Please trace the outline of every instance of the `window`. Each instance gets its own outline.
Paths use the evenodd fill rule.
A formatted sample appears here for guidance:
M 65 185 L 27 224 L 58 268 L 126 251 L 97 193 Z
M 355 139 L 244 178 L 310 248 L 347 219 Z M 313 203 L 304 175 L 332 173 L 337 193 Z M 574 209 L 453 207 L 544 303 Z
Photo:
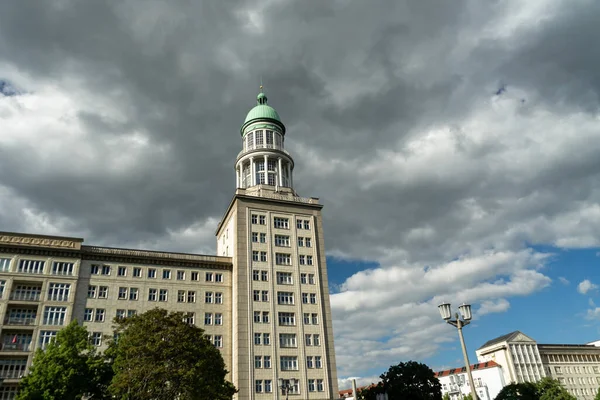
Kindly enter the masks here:
M 305 345 L 307 346 L 311 346 L 312 344 L 312 335 L 310 334 L 305 334 Z
M 259 218 L 259 224 L 262 225 L 266 225 L 266 216 L 262 215 L 260 215 Z
M 102 275 L 110 275 L 111 270 L 111 266 L 107 265 L 103 265 L 102 268 Z
M 66 262 L 54 262 L 53 265 L 52 270 L 52 274 L 55 275 L 69 275 L 67 276 L 73 275 L 74 265 L 74 263 Z M 0 266 L 2 264 L 0 259 Z M 2 270 L 0 267 L 0 271 Z
M 316 346 L 320 346 L 320 335 L 318 334 L 313 334 L 313 345 Z
M 43 325 L 63 325 L 66 315 L 67 308 L 63 307 L 47 306 L 44 310 L 44 314 Z
M 223 323 L 223 318 L 221 313 L 215 313 L 214 322 L 215 325 L 222 325 Z
M 86 322 L 90 322 L 93 320 L 93 316 L 94 310 L 91 308 L 86 308 L 84 312 L 84 321 Z
M 251 217 L 251 223 L 253 224 L 257 224 L 258 222 L 258 216 L 256 214 L 252 214 Z
M 223 346 L 223 342 L 222 335 L 216 335 L 214 336 L 214 340 L 213 342 L 214 346 L 218 348 L 222 348 Z
M 304 313 L 303 316 L 303 320 L 305 325 L 309 325 L 310 323 L 310 314 L 308 313 Z
M 204 321 L 204 325 L 212 325 L 212 313 L 205 313 Z
M 22 273 L 39 274 L 43 274 L 44 267 L 45 261 L 34 260 L 30 260 L 22 259 L 19 263 L 17 272 Z
M 90 285 L 89 287 L 88 285 L 88 293 L 87 297 L 90 298 L 95 298 L 96 296 L 97 290 L 97 286 Z
M 198 281 L 199 279 L 199 273 L 197 272 L 192 272 L 191 275 L 191 280 L 194 281 Z
M 268 281 L 268 272 L 266 271 L 261 271 L 261 281 Z
M 305 265 L 306 261 L 305 263 L 305 256 L 303 255 L 299 255 L 299 264 L 301 265 Z
M 266 233 L 260 233 L 260 243 L 266 243 Z
M 205 303 L 213 303 L 213 293 L 211 292 L 206 292 L 205 295 Z
M 293 284 L 292 273 L 282 272 L 277 272 L 277 283 L 280 284 L 284 284 L 289 285 Z
M 215 282 L 223 282 L 223 274 L 219 273 L 216 273 L 215 276 Z
M 96 346 L 100 346 L 102 343 L 102 333 L 100 332 L 92 332 L 90 336 L 90 341 L 92 345 Z
M 118 266 L 117 275 L 118 276 L 126 276 L 127 274 L 127 268 L 124 266 Z
M 260 301 L 260 291 L 258 290 L 254 290 L 253 293 L 253 300 L 256 301 Z
M 194 291 L 188 291 L 187 294 L 187 302 L 190 303 L 195 303 L 196 301 L 196 292 Z
M 313 325 L 317 325 L 318 323 L 318 315 L 316 313 L 312 313 L 314 314 L 311 314 L 311 318 L 312 322 Z
M 160 289 L 159 292 L 159 301 L 162 302 L 167 302 L 168 298 L 168 290 L 166 289 Z
M 303 223 L 304 226 L 302 227 L 306 230 L 309 230 L 310 228 L 310 221 L 308 220 L 304 220 Z
M 142 269 L 138 267 L 135 267 L 133 270 L 133 277 L 140 278 L 142 275 Z
M 280 229 L 289 229 L 289 219 L 287 218 L 275 217 L 274 220 L 274 227 Z
M 185 302 L 186 298 L 186 291 L 184 290 L 178 290 L 177 297 L 177 302 Z
M 311 240 L 311 238 L 307 238 L 309 237 L 305 238 L 305 243 L 306 247 L 312 247 Z
M 162 272 L 162 279 L 171 279 L 171 270 L 169 269 L 163 269 Z
M 127 299 L 128 291 L 126 287 L 119 287 L 118 294 L 118 299 L 123 299 L 123 300 Z
M 279 338 L 280 347 L 297 347 L 297 345 L 296 334 L 281 334 L 280 333 Z
M 313 256 L 309 255 L 307 255 L 306 258 L 306 264 L 309 265 L 313 265 Z
M 151 279 L 157 278 L 156 277 L 156 269 L 150 268 L 149 267 L 147 277 Z
M 263 384 L 262 386 L 263 381 L 261 380 L 255 380 L 255 392 L 258 393 L 262 393 L 263 391 Z
M 205 275 L 205 281 L 208 282 L 212 282 L 213 280 L 213 273 L 207 272 Z
M 120 320 L 120 319 L 124 319 L 126 316 L 126 310 L 124 309 L 117 309 L 116 312 L 116 318 Z
M 95 312 L 95 322 L 104 322 L 105 318 L 105 309 L 96 309 Z
M 108 298 L 108 294 L 109 288 L 106 286 L 99 286 L 99 290 L 98 297 L 99 298 L 105 299 Z
M 10 272 L 11 259 L 9 258 L 0 258 L 0 272 Z
M 64 283 L 50 283 L 48 293 L 48 301 L 68 301 L 70 289 L 71 285 Z
M 308 293 L 302 293 L 302 303 L 304 304 L 308 304 Z
M 99 274 L 100 267 L 98 266 L 100 265 L 92 264 L 90 268 L 90 272 L 92 275 L 96 275 Z
M 291 326 L 295 325 L 295 315 L 294 313 L 280 312 L 278 315 L 279 325 L 286 326 Z
M 322 368 L 322 360 L 321 356 L 315 356 L 315 368 Z
M 148 301 L 156 301 L 157 299 L 157 289 L 150 288 L 148 292 Z
M 298 366 L 297 357 L 295 356 L 284 356 L 280 357 L 280 369 L 283 370 L 298 370 Z
M 137 301 L 138 299 L 138 288 L 129 288 L 129 300 Z
M 195 313 L 193 312 L 187 312 L 184 317 L 184 321 L 188 324 L 190 325 L 194 325 L 195 321 Z
M 4 280 L 0 280 L 0 298 L 4 297 L 3 296 L 3 293 L 6 285 L 6 281 Z
M 255 333 L 254 336 L 254 344 L 256 345 L 260 345 L 261 343 L 261 335 L 262 337 L 261 333 Z
M 316 298 L 316 294 L 315 293 L 311 293 L 310 296 L 310 303 L 312 304 L 316 304 L 317 302 Z
M 321 392 L 325 390 L 324 389 L 323 379 L 317 379 L 317 391 Z
M 283 305 L 293 305 L 294 303 L 294 296 L 293 292 L 278 292 L 277 294 L 278 304 Z
M 262 368 L 262 356 L 255 356 L 255 368 Z
M 267 260 L 267 252 L 263 251 L 261 251 L 260 254 L 260 261 L 262 262 L 266 262 Z
M 269 323 L 269 312 L 262 312 L 262 322 L 265 323 Z
M 177 280 L 185 280 L 185 271 L 178 270 L 177 273 Z
M 315 275 L 313 274 L 309 274 L 308 276 L 309 280 L 309 284 L 310 284 L 314 285 L 315 283 Z
M 215 295 L 215 304 L 223 304 L 223 293 L 219 292 L 216 292 Z
M 260 279 L 260 271 L 256 270 L 253 270 L 253 280 L 255 281 L 259 281 Z
M 276 253 L 276 264 L 279 265 L 291 265 L 291 255 L 286 253 Z
M 258 262 L 259 260 L 259 251 L 252 251 L 252 261 Z
M 316 391 L 315 380 L 313 379 L 309 379 L 308 382 L 308 390 L 309 392 L 313 392 Z
M 57 333 L 57 331 L 40 331 L 39 338 L 39 344 L 42 349 L 45 349 L 48 344 L 56 337 Z
M 304 245 L 304 238 L 300 237 L 298 237 L 298 245 L 299 247 L 303 247 Z
M 290 247 L 290 238 L 289 236 L 279 235 L 275 235 L 275 245 L 281 247 Z
M 264 356 L 263 359 L 263 367 L 267 369 L 270 368 L 271 368 L 271 356 Z
M 307 284 L 307 274 L 305 273 L 301 273 L 301 284 Z
M 272 380 L 264 380 L 264 389 L 265 393 L 271 393 L 272 391 Z
M 252 232 L 252 242 L 257 243 L 259 242 L 259 233 L 257 232 Z
M 561 368 L 562 367 L 558 366 L 553 367 L 555 368 L 555 373 L 558 374 L 562 374 Z
M 297 220 L 297 229 L 302 229 L 303 223 L 302 225 L 302 220 Z
M 135 310 L 127 310 L 127 317 L 131 317 L 137 315 L 137 311 Z
M 267 302 L 269 301 L 268 297 L 269 299 L 268 293 L 270 293 L 266 290 L 263 290 L 261 293 L 261 298 L 263 302 Z

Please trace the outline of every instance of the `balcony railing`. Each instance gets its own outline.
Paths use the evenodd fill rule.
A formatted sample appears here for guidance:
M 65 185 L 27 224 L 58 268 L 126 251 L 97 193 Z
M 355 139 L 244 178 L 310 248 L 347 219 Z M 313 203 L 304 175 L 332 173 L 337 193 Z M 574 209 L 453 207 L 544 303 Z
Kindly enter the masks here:
M 19 351 L 29 352 L 32 348 L 32 344 L 30 343 L 26 344 L 22 343 L 6 343 L 0 345 L 0 351 L 4 352 Z
M 22 377 L 25 373 L 26 369 L 24 367 L 23 369 L 5 370 L 0 370 L 0 377 L 6 379 L 18 379 Z
M 10 300 L 21 301 L 39 301 L 41 296 L 41 292 L 39 293 L 28 293 L 12 292 L 9 298 Z
M 279 146 L 274 144 L 260 144 L 258 145 L 254 145 L 239 152 L 238 155 L 236 159 L 238 159 L 243 155 L 250 152 L 257 150 L 267 149 L 271 149 L 280 151 L 289 156 L 290 156 L 289 152 L 284 149 L 283 146 Z
M 23 325 L 21 326 L 35 325 L 36 317 L 25 317 L 21 318 L 17 317 L 9 317 L 4 320 L 4 324 L 7 325 Z

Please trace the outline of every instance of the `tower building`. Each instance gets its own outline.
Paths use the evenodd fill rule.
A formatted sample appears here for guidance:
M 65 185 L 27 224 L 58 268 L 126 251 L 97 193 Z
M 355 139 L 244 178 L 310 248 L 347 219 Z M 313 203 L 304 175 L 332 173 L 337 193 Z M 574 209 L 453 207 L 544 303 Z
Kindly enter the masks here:
M 45 347 L 70 320 L 76 319 L 88 328 L 93 343 L 104 349 L 103 336 L 112 334 L 112 319 L 144 312 L 155 307 L 184 312 L 189 323 L 202 327 L 223 356 L 230 372 L 228 378 L 240 391 L 234 398 L 241 400 L 284 399 L 287 391 L 290 399 L 336 399 L 338 389 L 321 212 L 322 206 L 317 198 L 300 197 L 293 188 L 294 159 L 284 146 L 286 129 L 277 112 L 269 105 L 261 87 L 256 106 L 249 111 L 241 128 L 242 149 L 234 163 L 236 191 L 217 229 L 217 256 L 83 245 L 83 238 L 77 238 L 6 232 L 0 232 L 0 355 L 0 399 L 12 399 L 16 394 L 19 379 L 30 367 L 35 349 Z

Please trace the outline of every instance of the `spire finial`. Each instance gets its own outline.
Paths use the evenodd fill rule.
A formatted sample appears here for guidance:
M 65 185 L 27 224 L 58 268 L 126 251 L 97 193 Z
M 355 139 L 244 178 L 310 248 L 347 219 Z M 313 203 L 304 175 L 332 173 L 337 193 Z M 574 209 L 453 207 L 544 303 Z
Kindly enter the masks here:
M 260 80 L 260 93 L 263 93 L 263 80 L 261 75 Z
M 267 103 L 267 98 L 264 92 L 263 87 L 262 77 L 261 75 L 260 82 L 260 91 L 257 97 L 257 104 L 262 105 L 268 104 Z

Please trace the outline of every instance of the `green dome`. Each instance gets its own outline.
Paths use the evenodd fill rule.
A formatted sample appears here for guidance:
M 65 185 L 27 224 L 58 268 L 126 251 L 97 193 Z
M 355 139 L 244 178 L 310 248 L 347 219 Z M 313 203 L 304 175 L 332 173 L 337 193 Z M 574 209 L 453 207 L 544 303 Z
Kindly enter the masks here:
M 267 104 L 267 96 L 262 92 L 257 95 L 257 105 L 249 111 L 242 126 L 241 131 L 242 136 L 243 134 L 244 128 L 253 121 L 258 120 L 268 120 L 277 124 L 281 126 L 284 134 L 285 132 L 285 127 L 282 122 L 276 110 Z

